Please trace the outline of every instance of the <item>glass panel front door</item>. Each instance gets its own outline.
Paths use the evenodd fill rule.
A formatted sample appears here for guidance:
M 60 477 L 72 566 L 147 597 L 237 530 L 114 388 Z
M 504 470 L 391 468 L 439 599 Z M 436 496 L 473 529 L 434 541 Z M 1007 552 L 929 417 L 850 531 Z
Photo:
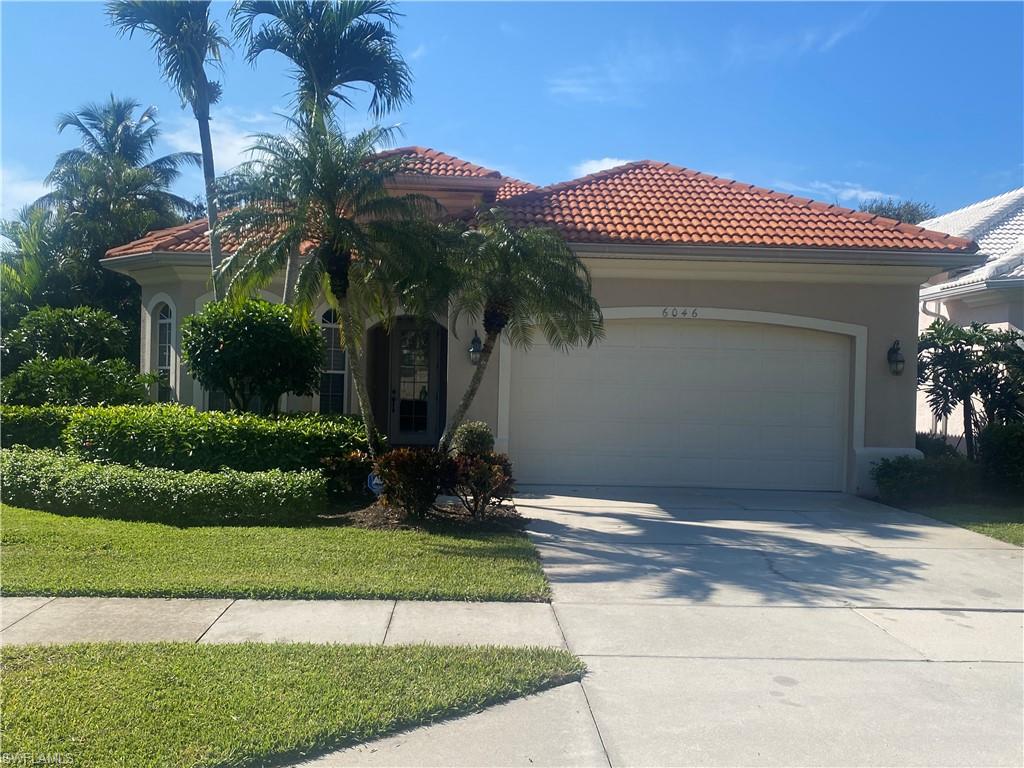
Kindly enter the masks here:
M 392 444 L 429 444 L 437 440 L 438 412 L 438 383 L 437 330 L 417 323 L 399 321 L 393 329 L 391 335 L 391 372 L 389 434 Z

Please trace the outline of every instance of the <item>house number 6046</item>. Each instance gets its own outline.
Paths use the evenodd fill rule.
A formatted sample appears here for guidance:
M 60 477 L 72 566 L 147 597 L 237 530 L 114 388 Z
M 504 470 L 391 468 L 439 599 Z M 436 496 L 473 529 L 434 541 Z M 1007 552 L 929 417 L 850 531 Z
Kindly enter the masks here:
M 662 316 L 666 318 L 698 318 L 698 308 L 680 307 L 663 307 Z

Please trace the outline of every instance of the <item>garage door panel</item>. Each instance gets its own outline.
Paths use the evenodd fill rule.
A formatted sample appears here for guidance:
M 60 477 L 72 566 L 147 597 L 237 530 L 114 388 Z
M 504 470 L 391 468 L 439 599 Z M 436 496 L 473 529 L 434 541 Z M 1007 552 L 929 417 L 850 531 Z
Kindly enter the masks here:
M 542 346 L 528 352 L 516 351 L 512 366 L 510 448 L 520 482 L 563 483 L 613 483 L 647 485 L 715 485 L 724 487 L 842 489 L 846 461 L 850 343 L 845 337 L 800 329 L 744 323 L 697 321 L 628 320 L 608 322 L 606 340 L 566 355 Z

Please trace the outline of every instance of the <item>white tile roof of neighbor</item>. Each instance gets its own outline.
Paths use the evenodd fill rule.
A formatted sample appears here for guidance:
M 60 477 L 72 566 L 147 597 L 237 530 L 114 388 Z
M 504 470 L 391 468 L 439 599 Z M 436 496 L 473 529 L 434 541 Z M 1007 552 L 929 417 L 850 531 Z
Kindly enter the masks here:
M 975 240 L 978 244 L 980 253 L 988 257 L 984 264 L 934 288 L 940 290 L 963 286 L 974 283 L 1024 279 L 1024 186 L 922 222 L 920 226 L 928 229 Z

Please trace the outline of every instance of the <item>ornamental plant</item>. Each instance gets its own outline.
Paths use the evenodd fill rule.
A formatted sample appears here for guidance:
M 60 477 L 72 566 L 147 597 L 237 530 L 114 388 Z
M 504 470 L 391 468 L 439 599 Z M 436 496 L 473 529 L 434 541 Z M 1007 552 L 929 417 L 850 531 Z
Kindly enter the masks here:
M 112 314 L 103 310 L 85 306 L 69 309 L 44 306 L 27 313 L 3 341 L 5 367 L 16 368 L 26 361 L 39 357 L 50 359 L 63 358 L 90 358 L 102 361 L 126 357 L 129 337 L 127 326 Z
M 191 376 L 209 390 L 224 391 L 235 411 L 251 411 L 257 402 L 262 413 L 276 413 L 282 394 L 312 395 L 318 390 L 323 356 L 323 339 L 315 327 L 296 323 L 291 307 L 256 299 L 250 299 L 239 303 L 211 302 L 199 312 L 185 318 L 182 327 L 182 354 Z

